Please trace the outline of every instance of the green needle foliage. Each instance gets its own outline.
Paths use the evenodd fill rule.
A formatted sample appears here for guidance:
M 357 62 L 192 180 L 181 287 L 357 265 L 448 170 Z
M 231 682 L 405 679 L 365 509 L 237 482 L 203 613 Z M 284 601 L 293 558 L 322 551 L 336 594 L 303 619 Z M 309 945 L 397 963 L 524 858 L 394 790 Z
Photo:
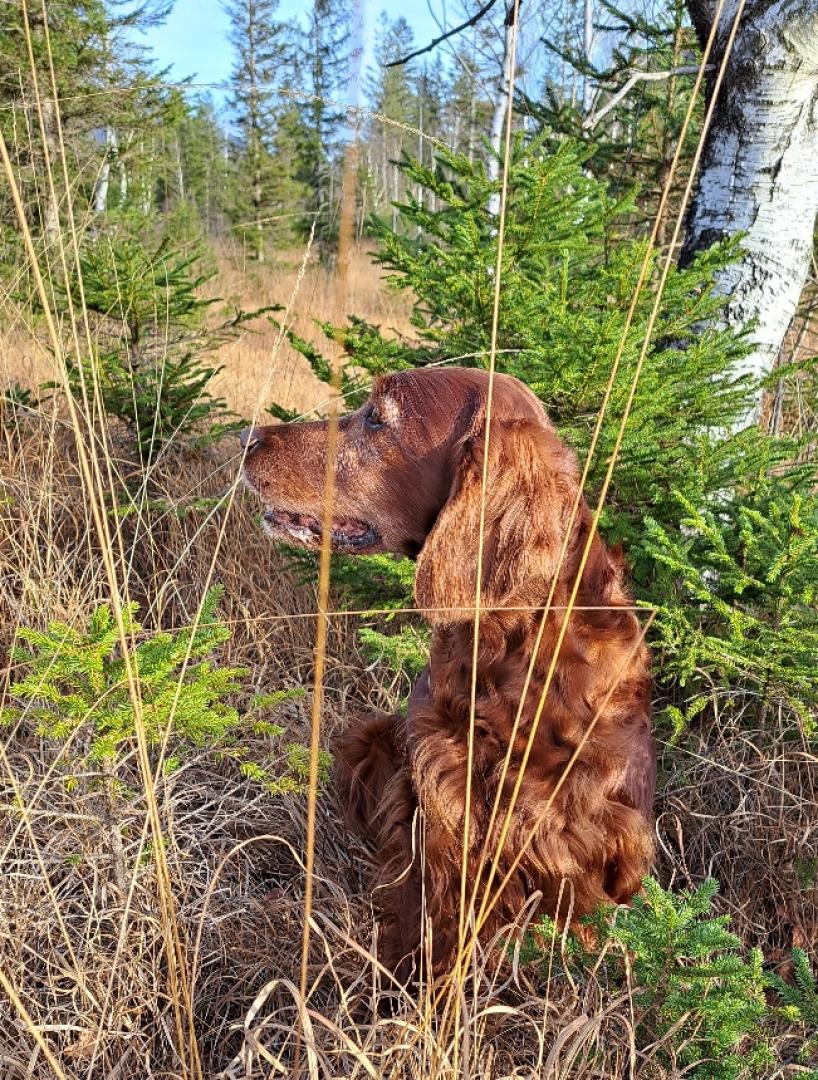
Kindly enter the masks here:
M 85 744 L 89 762 L 101 763 L 109 773 L 120 762 L 126 749 L 133 745 L 139 724 L 150 749 L 167 742 L 166 771 L 178 766 L 195 748 L 206 747 L 238 761 L 244 775 L 264 783 L 273 792 L 302 789 L 305 748 L 296 743 L 282 745 L 284 729 L 269 718 L 281 703 L 302 693 L 290 690 L 253 697 L 247 710 L 240 714 L 234 702 L 242 692 L 246 669 L 220 666 L 211 657 L 230 636 L 229 630 L 215 618 L 221 589 L 214 587 L 206 596 L 196 628 L 145 634 L 136 619 L 136 604 L 127 605 L 122 612 L 126 648 L 110 605 L 99 605 L 83 631 L 55 621 L 44 631 L 20 627 L 13 658 L 26 672 L 9 686 L 10 703 L 0 710 L 0 723 L 29 722 L 40 737 L 69 745 L 73 756 Z M 274 743 L 277 769 L 250 760 L 243 741 L 250 734 L 265 736 Z
M 818 579 L 815 451 L 789 438 L 766 435 L 751 420 L 759 388 L 733 370 L 746 349 L 743 338 L 718 327 L 721 299 L 711 292 L 712 271 L 731 257 L 730 247 L 717 247 L 686 269 L 670 269 L 656 325 L 648 341 L 602 521 L 606 540 L 624 545 L 637 597 L 659 610 L 651 633 L 657 648 L 657 671 L 672 699 L 667 714 L 677 733 L 717 688 L 760 693 L 768 703 L 786 703 L 811 732 L 815 700 L 813 664 L 818 629 L 813 582 Z M 633 236 L 634 203 L 587 169 L 592 148 L 546 134 L 538 138 L 517 137 L 513 147 L 503 251 L 497 368 L 524 380 L 543 399 L 554 422 L 584 461 L 616 355 L 622 356 L 585 493 L 594 502 L 610 459 L 647 334 L 654 299 L 655 259 L 628 332 L 625 319 L 645 256 L 644 244 Z M 398 206 L 399 223 L 374 222 L 382 263 L 394 287 L 412 293 L 417 338 L 409 342 L 353 317 L 346 327 L 323 327 L 349 358 L 343 390 L 352 408 L 366 396 L 366 376 L 436 362 L 486 366 L 490 347 L 498 238 L 496 219 L 486 209 L 496 186 L 480 161 L 439 149 L 432 166 L 405 158 L 406 202 Z M 357 573 L 362 591 L 372 582 L 372 602 L 382 592 L 377 576 L 359 561 L 346 577 Z M 320 378 L 326 378 L 330 363 L 313 346 L 302 350 Z M 388 648 L 377 638 L 378 653 L 396 664 L 409 642 Z
M 713 914 L 713 902 L 718 886 L 712 878 L 697 888 L 674 893 L 665 890 L 652 878 L 645 878 L 642 892 L 628 908 L 601 910 L 591 920 L 606 959 L 603 970 L 613 988 L 628 988 L 633 1000 L 637 1049 L 649 1051 L 669 1072 L 660 1075 L 688 1076 L 696 1080 L 744 1080 L 763 1075 L 772 1060 L 766 1034 L 770 1013 L 763 993 L 770 979 L 763 971 L 760 949 L 745 955 L 739 939 L 728 930 L 728 916 Z M 575 935 L 569 934 L 560 955 L 550 956 L 551 942 L 561 940 L 551 919 L 545 918 L 525 940 L 520 957 L 559 977 L 567 968 L 573 981 L 587 979 L 598 955 L 588 956 Z
M 371 556 L 332 555 L 331 576 L 337 604 L 343 609 L 362 612 L 361 619 L 368 620 L 370 616 L 366 609 L 373 608 L 371 619 L 358 630 L 358 638 L 368 659 L 383 664 L 400 677 L 413 681 L 424 668 L 428 659 L 429 634 L 426 628 L 415 624 L 403 609 L 414 607 L 413 585 L 414 579 L 414 565 L 409 559 L 379 554 Z M 315 581 L 318 570 L 318 557 L 313 553 L 288 544 L 281 544 L 286 566 L 302 583 Z
M 95 353 L 69 365 L 69 382 L 76 397 L 100 398 L 106 415 L 123 420 L 132 434 L 140 460 L 147 465 L 170 443 L 205 445 L 240 427 L 242 422 L 227 410 L 225 400 L 213 396 L 207 387 L 220 369 L 202 359 L 232 337 L 244 323 L 261 312 L 239 313 L 214 325 L 206 317 L 217 300 L 200 295 L 214 274 L 198 270 L 205 252 L 195 244 L 185 253 L 165 238 L 157 244 L 147 242 L 126 233 L 106 235 L 88 244 L 80 255 L 79 271 L 59 299 L 63 306 L 85 304 L 93 329 Z
M 38 413 L 40 403 L 34 394 L 29 388 L 22 386 L 16 381 L 8 385 L 0 395 L 0 431 L 6 431 L 10 433 L 19 433 L 27 420 Z
M 797 1055 L 800 1062 L 816 1066 L 807 1075 L 807 1080 L 814 1080 L 818 1075 L 818 984 L 811 968 L 808 956 L 804 949 L 795 947 L 792 954 L 793 978 L 791 982 L 774 973 L 768 976 L 768 984 L 774 989 L 781 1001 L 779 1012 L 785 1021 L 798 1024 L 803 1032 L 804 1039 Z
M 362 627 L 359 631 L 359 638 L 366 654 L 378 661 L 397 673 L 404 674 L 412 681 L 421 674 L 426 665 L 428 658 L 430 635 L 428 629 L 411 625 L 404 625 L 397 632 L 385 633 L 373 627 Z
M 815 658 L 818 654 L 818 500 L 812 492 L 791 491 L 780 479 L 765 478 L 756 491 L 737 496 L 719 508 L 700 508 L 678 491 L 680 532 L 674 533 L 646 517 L 644 545 L 656 561 L 657 575 L 653 590 L 659 607 L 657 631 L 663 673 L 693 691 L 683 710 L 672 704 L 666 711 L 677 734 L 706 702 L 707 691 L 733 684 L 758 691 L 765 711 L 782 703 L 799 716 L 808 735 L 814 734 L 816 701 Z
M 700 49 L 684 0 L 675 0 L 640 11 L 626 5 L 627 11 L 607 0 L 598 2 L 613 48 L 604 51 L 605 66 L 598 69 L 580 49 L 545 39 L 550 50 L 579 75 L 588 76 L 600 91 L 593 109 L 609 108 L 589 132 L 585 125 L 589 117 L 582 99 L 547 86 L 542 100 L 524 98 L 527 115 L 549 129 L 586 143 L 592 152 L 587 167 L 617 191 L 639 187 L 637 221 L 652 224 L 687 115 Z M 701 129 L 703 102 L 697 100 L 670 193 L 670 207 L 678 207 Z M 610 100 L 635 70 L 656 73 L 684 69 L 670 79 L 639 80 L 616 105 Z M 668 216 L 660 226 L 659 245 L 668 243 Z
M 759 1030 L 767 1011 L 763 990 L 765 983 L 760 950 L 753 950 L 746 960 L 741 954 L 741 941 L 727 929 L 728 916 L 712 916 L 712 902 L 718 887 L 712 878 L 693 890 L 673 894 L 662 889 L 652 878 L 644 881 L 644 895 L 636 897 L 631 908 L 620 910 L 609 932 L 611 940 L 621 945 L 630 957 L 639 1032 L 645 1040 L 666 1040 L 671 1064 L 695 1080 L 732 1080 L 758 1072 L 770 1059 Z

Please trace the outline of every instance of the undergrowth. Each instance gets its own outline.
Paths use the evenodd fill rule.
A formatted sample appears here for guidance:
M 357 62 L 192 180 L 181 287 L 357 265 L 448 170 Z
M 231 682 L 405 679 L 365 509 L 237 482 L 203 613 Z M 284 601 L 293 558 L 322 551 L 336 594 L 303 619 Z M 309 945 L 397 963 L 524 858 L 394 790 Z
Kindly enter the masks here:
M 774 1063 L 766 1028 L 770 1016 L 764 992 L 773 979 L 764 973 L 762 953 L 757 948 L 746 953 L 739 938 L 728 930 L 728 916 L 713 913 L 713 901 L 719 885 L 711 878 L 694 889 L 668 892 L 652 877 L 643 881 L 644 894 L 636 896 L 631 907 L 618 909 L 613 917 L 603 910 L 590 919 L 601 955 L 588 952 L 572 934 L 563 942 L 552 920 L 544 918 L 529 934 L 523 948 L 523 961 L 540 964 L 543 975 L 583 982 L 603 963 L 609 994 L 626 991 L 631 1002 L 635 1039 L 640 1049 L 674 1075 L 685 1075 L 700 1080 L 739 1080 L 743 1077 L 762 1076 Z
M 0 596 L 10 632 L 4 636 L 4 847 L 9 867 L 0 932 L 7 966 L 35 1022 L 79 1076 L 137 1069 L 173 1074 L 190 1043 L 174 1028 L 183 1005 L 215 1071 L 232 1078 L 288 1069 L 296 1025 L 307 1031 L 312 1074 L 448 1076 L 454 1045 L 409 996 L 388 1001 L 396 1016 L 385 1019 L 363 871 L 368 854 L 344 833 L 332 798 L 319 799 L 315 905 L 305 1002 L 296 991 L 302 916 L 306 723 L 298 688 L 313 681 L 314 558 L 263 547 L 247 505 L 231 498 L 236 456 L 217 443 L 238 421 L 211 387 L 218 368 L 202 359 L 245 325 L 246 314 L 217 315 L 197 254 L 126 231 L 85 238 L 79 264 L 53 295 L 66 323 L 83 304 L 92 342 L 76 333 L 67 378 L 84 423 L 65 433 L 59 393 L 45 402 L 40 388 L 12 385 L 2 399 Z M 507 977 L 496 954 L 480 957 L 464 1006 L 472 1074 L 672 1077 L 737 1080 L 797 1067 L 815 1073 L 816 1015 L 815 679 L 818 525 L 814 450 L 805 439 L 768 433 L 745 421 L 760 389 L 732 374 L 745 340 L 716 327 L 721 300 L 709 290 L 713 270 L 732 254 L 724 247 L 671 274 L 603 519 L 605 538 L 625 545 L 638 598 L 658 611 L 653 626 L 662 753 L 657 827 L 662 885 L 651 879 L 631 909 L 599 914 L 599 950 L 590 956 L 571 940 L 553 957 L 554 928 L 544 923 L 525 946 L 536 985 L 526 992 L 526 970 Z M 645 250 L 627 229 L 635 201 L 588 175 L 586 151 L 572 143 L 520 137 L 511 166 L 497 367 L 529 382 L 582 459 L 588 445 Z M 413 338 L 395 336 L 362 315 L 339 327 L 322 323 L 330 347 L 346 354 L 342 390 L 354 408 L 377 373 L 428 363 L 488 363 L 497 236 L 487 200 L 496 187 L 479 161 L 440 149 L 433 165 L 405 161 L 408 197 L 397 229 L 373 222 L 391 285 L 414 297 Z M 324 719 L 325 746 L 354 707 L 400 707 L 427 657 L 427 634 L 412 614 L 412 564 L 382 556 L 332 562 L 336 603 L 356 616 L 331 616 Z M 127 596 L 121 624 L 105 597 L 99 543 L 76 462 L 79 439 L 86 439 L 113 488 L 104 492 Z M 638 304 L 588 487 L 593 500 L 610 453 L 648 322 L 650 295 Z M 142 753 L 158 784 L 170 872 L 161 880 L 141 842 L 150 785 L 140 788 Z M 290 342 L 326 382 L 334 361 L 283 323 Z M 32 1030 L 17 1009 L 7 1039 L 13 1060 Z M 213 591 L 193 618 L 215 566 L 224 583 L 222 623 Z M 712 867 L 724 883 L 721 899 L 709 879 Z
M 10 654 L 22 675 L 8 685 L 8 703 L 0 707 L 0 725 L 32 724 L 37 736 L 65 744 L 67 763 L 78 753 L 70 747 L 83 746 L 87 761 L 115 765 L 140 732 L 148 748 L 161 750 L 161 767 L 168 773 L 179 767 L 193 748 L 203 747 L 237 762 L 242 774 L 264 784 L 268 793 L 301 792 L 307 775 L 305 746 L 295 743 L 283 744 L 284 728 L 270 718 L 282 703 L 304 696 L 302 687 L 251 695 L 240 712 L 235 703 L 243 688 L 250 669 L 224 666 L 213 661 L 214 653 L 230 638 L 230 630 L 216 618 L 216 610 L 223 588 L 214 586 L 205 597 L 194 628 L 145 634 L 136 619 L 137 605 L 133 602 L 121 609 L 121 624 L 106 603 L 95 609 L 85 630 L 55 621 L 43 631 L 23 626 L 17 628 L 18 643 Z M 270 757 L 277 765 L 249 760 L 241 738 L 243 731 L 266 737 L 271 743 Z
M 657 650 L 657 677 L 671 700 L 665 714 L 676 733 L 726 685 L 745 692 L 751 685 L 772 707 L 784 703 L 812 732 L 816 702 L 813 658 L 818 644 L 814 584 L 818 576 L 818 462 L 808 435 L 767 434 L 751 419 L 762 388 L 733 370 L 747 348 L 745 336 L 717 327 L 722 299 L 711 291 L 712 274 L 734 254 L 729 245 L 714 248 L 687 269 L 671 269 L 601 522 L 606 540 L 624 546 L 637 599 L 657 610 L 650 636 Z M 644 291 L 627 334 L 624 317 L 645 255 L 642 243 L 627 238 L 624 222 L 632 209 L 632 194 L 611 199 L 605 185 L 582 168 L 589 151 L 567 141 L 546 153 L 547 135 L 542 140 L 517 138 L 510 170 L 496 367 L 525 381 L 541 397 L 558 429 L 583 459 L 620 341 L 624 341 L 620 368 L 590 474 L 587 498 L 592 505 L 611 451 L 647 327 L 653 296 Z M 414 294 L 415 342 L 397 340 L 357 317 L 345 327 L 323 326 L 328 339 L 344 344 L 346 401 L 352 408 L 367 396 L 361 375 L 456 359 L 461 365 L 488 365 L 497 238 L 487 204 L 493 185 L 481 163 L 441 150 L 432 168 L 407 158 L 403 164 L 413 195 L 399 208 L 402 230 L 377 223 L 381 261 L 394 287 Z M 346 594 L 356 574 L 361 594 L 378 595 L 378 572 L 363 560 L 338 573 Z M 423 658 L 404 629 L 401 638 L 380 654 L 416 671 Z M 330 362 L 313 346 L 301 351 L 319 378 L 327 378 Z

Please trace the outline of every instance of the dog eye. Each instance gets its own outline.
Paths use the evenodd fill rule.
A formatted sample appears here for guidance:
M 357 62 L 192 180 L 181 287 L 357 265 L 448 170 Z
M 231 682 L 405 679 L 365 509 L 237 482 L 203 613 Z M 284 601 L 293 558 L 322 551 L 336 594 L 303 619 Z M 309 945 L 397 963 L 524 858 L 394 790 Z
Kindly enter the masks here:
M 380 413 L 375 405 L 370 405 L 364 416 L 364 423 L 369 429 L 377 430 L 383 427 L 385 423 Z

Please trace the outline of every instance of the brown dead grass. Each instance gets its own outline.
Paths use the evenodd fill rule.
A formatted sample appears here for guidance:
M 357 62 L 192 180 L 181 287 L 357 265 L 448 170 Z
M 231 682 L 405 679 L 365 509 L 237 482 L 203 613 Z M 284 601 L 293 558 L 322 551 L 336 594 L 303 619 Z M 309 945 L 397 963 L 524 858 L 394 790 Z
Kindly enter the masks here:
M 185 947 L 204 1076 L 255 1077 L 289 1073 L 295 1024 L 302 1015 L 309 1048 L 306 1076 L 452 1077 L 453 1046 L 412 1000 L 391 988 L 373 959 L 374 942 L 365 850 L 344 832 L 330 788 L 321 794 L 316 845 L 314 924 L 310 962 L 309 1014 L 301 1014 L 296 988 L 303 898 L 304 799 L 269 795 L 231 765 L 201 751 L 159 784 L 160 803 L 176 913 Z M 153 860 L 141 853 L 148 811 L 133 754 L 119 770 L 125 784 L 116 824 L 122 837 L 128 885 L 125 893 L 114 883 L 110 818 L 87 744 L 65 748 L 37 737 L 33 723 L 24 721 L 6 732 L 0 764 L 0 842 L 4 871 L 0 897 L 0 953 L 5 973 L 68 1077 L 190 1076 L 178 1059 L 168 987 L 168 958 Z M 122 523 L 122 574 L 147 626 L 189 625 L 205 585 L 217 535 L 222 537 L 218 576 L 225 588 L 221 612 L 234 631 L 221 659 L 248 667 L 255 690 L 312 684 L 314 619 L 315 589 L 294 584 L 256 525 L 254 503 L 242 495 L 231 509 L 213 514 L 154 511 Z M 73 464 L 73 435 L 54 417 L 34 417 L 5 432 L 0 511 L 0 650 L 8 651 L 17 624 L 40 626 L 57 617 L 79 627 L 107 593 L 82 483 Z M 601 1059 L 620 1070 L 629 1054 L 625 1011 L 608 1015 L 604 985 L 555 985 L 545 1001 L 537 974 L 508 968 L 501 951 L 481 957 L 466 1013 L 470 1029 L 466 1076 L 550 1076 L 595 1075 Z M 340 615 L 331 621 L 322 727 L 325 746 L 354 709 L 395 707 L 385 682 L 358 655 L 352 621 Z M 222 495 L 236 459 L 225 453 L 171 455 L 152 476 L 152 495 L 184 510 L 194 496 Z M 54 1075 L 32 1045 L 29 1024 L 10 1010 L 0 1030 L 0 1056 L 9 1077 Z M 287 704 L 284 719 L 289 739 L 307 740 L 309 700 Z M 108 453 L 117 471 L 129 470 L 114 431 Z M 391 996 L 394 1016 L 378 1015 Z
M 349 312 L 382 327 L 385 332 L 414 336 L 409 319 L 412 304 L 406 294 L 386 287 L 381 269 L 374 263 L 367 247 L 354 248 L 343 283 L 334 268 L 321 265 L 314 254 L 308 261 L 298 290 L 290 325 L 297 334 L 313 344 L 335 363 L 344 356 L 338 345 L 327 339 L 316 322 L 320 320 L 344 327 Z M 287 250 L 276 255 L 270 265 L 246 264 L 237 249 L 226 248 L 221 252 L 219 274 L 213 285 L 215 294 L 246 310 L 256 310 L 275 303 L 285 305 L 296 288 L 304 252 Z M 214 390 L 223 395 L 239 415 L 250 416 L 258 396 L 261 372 L 268 372 L 279 330 L 265 319 L 256 320 L 238 340 L 225 347 L 218 358 L 225 368 L 214 381 Z M 262 403 L 264 407 L 274 401 L 303 415 L 326 401 L 327 390 L 312 372 L 306 360 L 284 340 L 276 356 L 270 382 L 270 400 Z
M 437 1020 L 389 986 L 373 959 L 374 929 L 366 882 L 368 853 L 343 830 L 330 785 L 319 801 L 310 985 L 306 1009 L 297 992 L 303 895 L 304 799 L 269 795 L 230 764 L 202 751 L 161 782 L 158 792 L 175 908 L 183 944 L 204 1076 L 238 1079 L 291 1074 L 294 1028 L 301 1022 L 305 1032 L 305 1076 L 454 1078 L 454 1045 Z M 168 957 L 155 863 L 141 851 L 148 810 L 134 758 L 128 759 L 120 822 L 129 886 L 124 894 L 112 878 L 109 822 L 95 767 L 78 747 L 66 755 L 25 722 L 5 733 L 0 753 L 0 854 L 0 960 L 7 977 L 67 1078 L 191 1077 L 189 1062 L 179 1060 L 168 981 Z M 818 885 L 807 875 L 818 793 L 818 762 L 787 716 L 770 716 L 762 730 L 748 731 L 733 712 L 716 713 L 679 747 L 665 748 L 658 806 L 659 866 L 663 883 L 696 884 L 712 873 L 723 883 L 721 903 L 747 944 L 760 943 L 771 961 L 782 962 L 794 943 L 814 949 L 818 925 Z M 251 688 L 312 687 L 315 587 L 295 581 L 257 527 L 255 503 L 244 495 L 211 511 L 194 509 L 194 498 L 226 496 L 236 475 L 236 444 L 212 451 L 167 453 L 150 478 L 150 497 L 167 505 L 122 519 L 116 567 L 125 592 L 140 603 L 147 627 L 188 625 L 196 613 L 218 543 L 217 577 L 225 586 L 221 613 L 234 630 L 222 659 L 249 668 Z M 42 410 L 0 430 L 0 670 L 14 671 L 8 653 L 17 625 L 41 626 L 56 618 L 81 626 L 96 603 L 108 599 L 100 551 L 78 467 L 75 437 L 57 397 Z M 506 961 L 501 949 L 481 955 L 465 1001 L 458 1076 L 537 1078 L 667 1077 L 652 1051 L 635 1048 L 630 995 L 609 985 L 602 963 L 581 985 Z M 220 388 L 233 410 L 250 416 L 272 369 L 271 398 L 304 412 L 323 400 L 324 390 L 294 353 L 274 355 L 275 331 L 262 324 L 224 352 Z M 386 291 L 365 253 L 357 254 L 348 277 L 348 308 L 331 272 L 310 262 L 294 306 L 297 332 L 319 343 L 313 317 L 341 321 L 345 310 L 409 333 L 406 301 Z M 326 747 L 353 710 L 396 707 L 389 680 L 358 653 L 355 619 L 331 619 L 322 738 Z M 299 272 L 296 255 L 263 270 L 242 267 L 224 255 L 218 292 L 246 307 L 289 301 Z M 1 376 L 29 385 L 54 374 L 31 326 L 19 316 L 0 339 Z M 3 1001 L 0 1058 L 8 1078 L 53 1076 L 26 1021 Z M 120 432 L 111 427 L 103 453 L 116 475 L 137 477 Z M 286 705 L 287 737 L 304 742 L 308 736 L 309 698 Z M 392 1016 L 379 1015 L 390 996 Z
M 238 309 L 251 311 L 278 304 L 286 307 L 291 297 L 296 296 L 287 325 L 335 362 L 343 359 L 342 349 L 323 334 L 318 320 L 344 327 L 349 312 L 381 327 L 387 335 L 413 336 L 410 296 L 386 285 L 383 272 L 374 262 L 369 247 L 356 245 L 342 281 L 335 266 L 321 264 L 313 251 L 302 269 L 304 251 L 289 250 L 276 253 L 265 266 L 243 260 L 240 247 L 225 244 L 217 254 L 218 273 L 209 286 L 209 294 L 224 301 L 225 309 L 231 313 Z M 303 414 L 326 403 L 327 389 L 313 374 L 306 360 L 285 340 L 279 342 L 279 329 L 263 316 L 251 322 L 212 359 L 224 368 L 212 382 L 213 392 L 225 398 L 230 408 L 241 416 L 250 417 L 258 403 L 264 411 L 272 401 Z M 40 325 L 27 305 L 4 302 L 0 316 L 0 390 L 16 382 L 32 389 L 60 377 Z M 259 391 L 264 382 L 269 399 L 259 402 Z

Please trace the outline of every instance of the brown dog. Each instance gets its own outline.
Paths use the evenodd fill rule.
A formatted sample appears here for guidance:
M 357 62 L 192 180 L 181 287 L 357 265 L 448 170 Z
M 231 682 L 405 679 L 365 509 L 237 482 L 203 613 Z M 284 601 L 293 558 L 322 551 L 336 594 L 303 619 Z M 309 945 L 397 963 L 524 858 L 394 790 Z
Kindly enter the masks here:
M 507 830 L 503 828 L 592 519 L 584 499 L 572 524 L 571 513 L 580 479 L 575 455 L 559 440 L 538 399 L 516 379 L 496 375 L 488 443 L 488 475 L 483 528 L 483 554 L 466 887 L 481 899 L 495 851 L 498 863 L 492 889 L 506 882 L 480 932 L 485 939 L 516 917 L 527 898 L 541 892 L 540 910 L 554 915 L 561 891 L 572 898 L 574 919 L 605 902 L 627 902 L 636 890 L 651 860 L 655 753 L 651 734 L 648 657 L 617 560 L 595 536 L 536 731 Z M 373 844 L 382 923 L 381 960 L 404 979 L 418 960 L 424 917 L 432 928 L 430 951 L 435 972 L 450 966 L 458 941 L 481 489 L 485 453 L 488 375 L 473 369 L 424 369 L 377 379 L 369 402 L 339 422 L 332 531 L 332 549 L 349 553 L 393 552 L 417 558 L 415 597 L 434 628 L 430 664 L 412 692 L 407 716 L 370 716 L 353 720 L 336 750 L 337 774 L 347 820 Z M 244 433 L 246 483 L 265 503 L 264 525 L 272 536 L 320 548 L 328 428 L 325 421 L 258 428 Z M 544 606 L 553 587 L 553 598 L 516 734 L 513 730 Z M 594 729 L 563 779 L 567 764 L 591 725 Z M 489 822 L 500 782 L 499 814 Z M 512 737 L 507 774 L 501 777 Z

